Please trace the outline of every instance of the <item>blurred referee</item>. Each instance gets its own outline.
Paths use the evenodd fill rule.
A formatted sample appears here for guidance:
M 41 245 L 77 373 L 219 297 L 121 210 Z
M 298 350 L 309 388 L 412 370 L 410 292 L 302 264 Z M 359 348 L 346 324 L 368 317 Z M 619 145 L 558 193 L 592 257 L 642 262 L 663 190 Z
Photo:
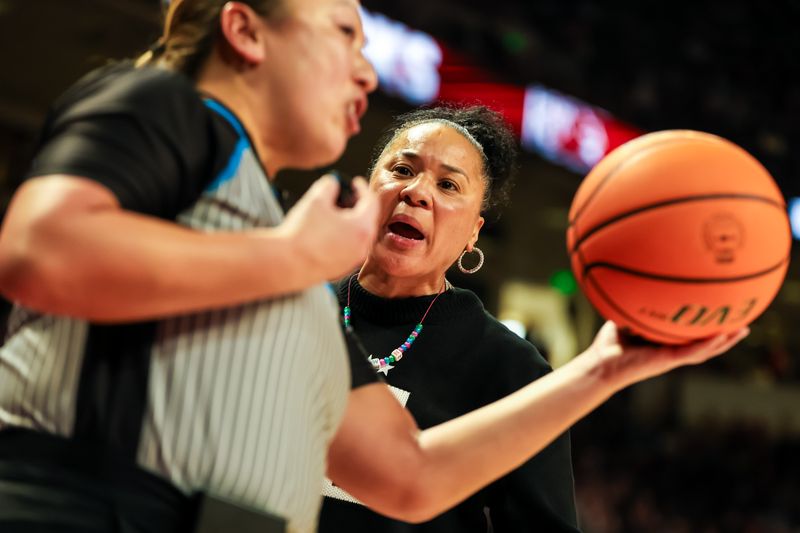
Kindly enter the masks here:
M 192 530 L 197 514 L 197 493 L 209 494 L 263 514 L 263 529 L 304 533 L 315 530 L 328 445 L 344 413 L 351 387 L 377 379 L 365 359 L 351 372 L 334 297 L 324 282 L 361 262 L 376 231 L 377 209 L 362 180 L 355 183 L 359 200 L 351 210 L 335 206 L 339 186 L 331 176 L 316 182 L 285 218 L 268 179 L 283 167 L 310 168 L 336 161 L 357 129 L 367 93 L 376 87 L 375 73 L 361 54 L 363 39 L 356 0 L 178 0 L 171 4 L 161 40 L 136 63 L 116 63 L 87 75 L 57 101 L 49 116 L 28 179 L 14 196 L 0 234 L 0 290 L 14 302 L 6 343 L 0 349 L 0 531 L 82 531 L 167 532 Z

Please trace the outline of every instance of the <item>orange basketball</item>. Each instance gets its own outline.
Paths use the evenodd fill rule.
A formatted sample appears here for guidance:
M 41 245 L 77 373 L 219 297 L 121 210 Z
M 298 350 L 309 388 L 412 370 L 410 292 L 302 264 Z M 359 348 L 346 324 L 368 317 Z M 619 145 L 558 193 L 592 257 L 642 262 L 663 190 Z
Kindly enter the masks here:
M 783 196 L 765 168 L 742 148 L 718 136 L 694 131 L 676 130 L 648 134 L 631 141 L 611 152 L 591 171 L 579 187 L 570 210 L 567 240 L 573 271 L 584 292 L 600 313 L 633 333 L 661 343 L 678 344 L 738 329 L 752 321 L 766 309 L 779 289 L 787 271 L 791 241 L 790 227 Z

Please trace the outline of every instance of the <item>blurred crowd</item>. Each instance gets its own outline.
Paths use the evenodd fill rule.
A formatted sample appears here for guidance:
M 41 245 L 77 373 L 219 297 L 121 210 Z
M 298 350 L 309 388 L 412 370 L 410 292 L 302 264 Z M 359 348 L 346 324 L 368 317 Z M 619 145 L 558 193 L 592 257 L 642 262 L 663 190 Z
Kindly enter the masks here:
M 701 429 L 682 428 L 670 417 L 643 425 L 640 420 L 631 424 L 631 395 L 623 393 L 576 426 L 572 434 L 577 496 L 581 525 L 586 533 L 638 532 L 659 533 L 800 533 L 800 436 L 775 437 L 756 426 L 721 427 L 710 421 Z
M 797 385 L 800 381 L 800 362 L 796 356 L 800 351 L 800 337 L 796 333 L 796 327 L 793 322 L 795 306 L 779 295 L 776 302 L 760 317 L 751 326 L 752 333 L 742 344 L 723 357 L 713 360 L 704 365 L 706 371 L 742 382 L 765 384 Z

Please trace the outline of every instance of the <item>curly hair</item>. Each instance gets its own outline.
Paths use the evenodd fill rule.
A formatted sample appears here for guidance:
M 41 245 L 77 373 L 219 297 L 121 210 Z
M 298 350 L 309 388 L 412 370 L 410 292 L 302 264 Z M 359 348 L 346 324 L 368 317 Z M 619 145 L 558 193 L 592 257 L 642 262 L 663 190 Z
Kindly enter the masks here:
M 397 116 L 375 145 L 367 174 L 371 176 L 379 159 L 398 136 L 412 127 L 422 123 L 440 121 L 453 123 L 467 131 L 472 138 L 468 140 L 477 142 L 482 149 L 483 161 L 483 172 L 487 184 L 482 205 L 482 211 L 507 205 L 513 183 L 513 175 L 516 170 L 517 142 L 508 124 L 501 114 L 481 105 L 471 106 L 438 106 L 419 109 Z

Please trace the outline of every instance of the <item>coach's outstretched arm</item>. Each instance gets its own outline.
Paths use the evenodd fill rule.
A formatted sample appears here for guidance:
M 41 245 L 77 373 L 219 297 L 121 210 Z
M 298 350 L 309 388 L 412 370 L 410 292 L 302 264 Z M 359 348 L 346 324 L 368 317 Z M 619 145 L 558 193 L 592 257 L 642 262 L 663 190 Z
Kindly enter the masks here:
M 378 512 L 404 521 L 417 522 L 428 520 L 453 506 L 481 488 L 519 466 L 546 446 L 559 435 L 618 391 L 633 383 L 661 374 L 680 366 L 701 363 L 728 350 L 750 332 L 746 329 L 680 347 L 656 347 L 626 346 L 619 338 L 614 322 L 607 322 L 587 350 L 567 364 L 503 399 L 458 418 L 421 432 L 410 415 L 397 401 L 384 384 L 374 384 L 355 389 L 351 394 L 345 418 L 329 450 L 328 473 L 333 482 Z

